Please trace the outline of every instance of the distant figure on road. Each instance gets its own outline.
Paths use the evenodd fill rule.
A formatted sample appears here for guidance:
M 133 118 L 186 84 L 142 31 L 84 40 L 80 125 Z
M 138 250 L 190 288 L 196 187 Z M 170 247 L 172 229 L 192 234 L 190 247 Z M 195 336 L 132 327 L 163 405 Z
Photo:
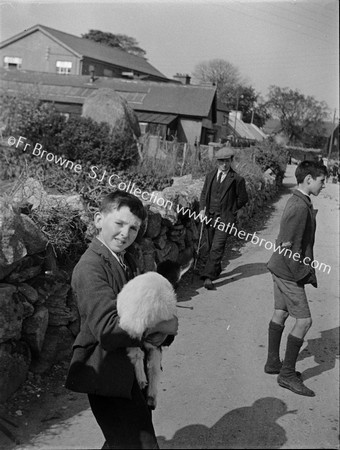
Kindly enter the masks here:
M 222 270 L 221 263 L 223 257 L 225 246 L 229 233 L 226 227 L 222 226 L 229 224 L 229 227 L 236 226 L 236 221 L 237 211 L 248 202 L 248 197 L 244 178 L 237 174 L 231 167 L 235 153 L 233 148 L 229 146 L 224 146 L 217 151 L 215 157 L 217 161 L 217 167 L 206 176 L 200 199 L 200 213 L 201 217 L 207 216 L 207 220 L 210 220 L 207 231 L 208 247 L 208 258 L 201 274 L 201 279 L 203 279 L 205 288 L 211 290 L 215 288 L 212 281 L 218 278 Z
M 267 265 L 268 269 L 272 274 L 274 285 L 274 313 L 269 324 L 268 335 L 268 357 L 263 371 L 270 374 L 279 374 L 277 380 L 280 386 L 288 389 L 297 394 L 312 397 L 316 394 L 303 384 L 299 373 L 295 371 L 296 362 L 305 336 L 312 324 L 311 315 L 305 291 L 305 284 L 311 284 L 317 288 L 317 282 L 315 270 L 312 266 L 316 223 L 316 212 L 313 208 L 310 195 L 318 196 L 325 185 L 327 170 L 325 166 L 313 161 L 303 161 L 297 167 L 295 173 L 298 186 L 289 199 L 282 215 L 279 234 L 277 240 L 278 249 L 274 252 Z M 289 315 L 295 319 L 295 325 L 288 336 L 284 362 L 280 361 L 279 351 L 282 334 L 285 322 Z

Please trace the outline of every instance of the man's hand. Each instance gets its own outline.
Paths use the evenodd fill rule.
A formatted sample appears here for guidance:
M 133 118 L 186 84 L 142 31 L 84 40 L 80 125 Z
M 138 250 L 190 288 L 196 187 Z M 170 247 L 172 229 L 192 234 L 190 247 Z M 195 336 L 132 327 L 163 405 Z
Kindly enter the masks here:
M 206 216 L 205 209 L 204 209 L 202 210 L 201 210 L 198 217 L 199 217 L 202 222 L 205 216 Z

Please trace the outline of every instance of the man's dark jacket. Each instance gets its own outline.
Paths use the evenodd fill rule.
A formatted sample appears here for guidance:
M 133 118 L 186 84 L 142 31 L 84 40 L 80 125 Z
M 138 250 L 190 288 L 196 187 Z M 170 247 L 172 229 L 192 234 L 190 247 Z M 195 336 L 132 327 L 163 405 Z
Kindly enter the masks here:
M 268 269 L 277 276 L 286 280 L 298 282 L 304 284 L 311 284 L 317 288 L 317 283 L 315 271 L 310 265 L 313 260 L 313 248 L 315 239 L 316 223 L 315 217 L 317 211 L 313 209 L 311 201 L 308 197 L 298 190 L 294 190 L 285 207 L 281 220 L 279 234 L 275 245 L 274 252 L 267 265 Z M 293 254 L 296 254 L 294 261 Z
M 244 178 L 239 175 L 231 168 L 230 168 L 223 183 L 223 189 L 220 200 L 221 208 L 220 220 L 226 224 L 230 223 L 231 224 L 236 223 L 236 215 L 238 210 L 248 202 L 248 197 Z M 210 203 L 210 198 L 212 182 L 216 176 L 218 170 L 217 168 L 207 174 L 202 191 L 200 199 L 200 210 L 206 209 L 206 214 L 209 215 Z
M 73 347 L 73 354 L 65 385 L 68 389 L 79 392 L 117 397 L 131 398 L 131 390 L 134 378 L 134 368 L 127 355 L 127 347 L 134 347 L 141 346 L 141 342 L 137 339 L 133 339 L 123 330 L 118 325 L 119 320 L 116 307 L 116 297 L 127 281 L 126 274 L 117 260 L 104 244 L 95 238 L 81 258 L 74 269 L 72 276 L 72 289 L 77 301 L 81 322 L 80 332 L 76 338 Z

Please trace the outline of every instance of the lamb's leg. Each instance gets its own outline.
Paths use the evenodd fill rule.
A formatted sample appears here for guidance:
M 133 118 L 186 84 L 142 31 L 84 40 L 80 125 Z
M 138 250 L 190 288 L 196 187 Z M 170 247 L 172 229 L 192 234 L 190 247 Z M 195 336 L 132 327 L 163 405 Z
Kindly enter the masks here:
M 149 383 L 147 391 L 147 402 L 149 407 L 154 410 L 157 405 L 157 400 L 158 386 L 162 369 L 161 363 L 162 359 L 162 351 L 160 347 L 150 347 L 148 344 L 147 351 L 147 370 Z
M 143 350 L 138 347 L 127 348 L 128 356 L 130 360 L 134 366 L 136 377 L 139 385 L 141 389 L 143 389 L 148 385 L 148 381 L 145 373 L 144 366 L 144 354 Z

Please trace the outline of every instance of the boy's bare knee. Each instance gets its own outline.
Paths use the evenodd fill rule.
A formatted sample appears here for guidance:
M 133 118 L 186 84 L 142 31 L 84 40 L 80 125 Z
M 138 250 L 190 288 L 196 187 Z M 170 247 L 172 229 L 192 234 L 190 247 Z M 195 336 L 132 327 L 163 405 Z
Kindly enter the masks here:
M 289 314 L 287 311 L 275 309 L 274 312 L 272 319 L 272 321 L 282 325 L 284 324 L 289 315 Z
M 292 334 L 296 336 L 296 337 L 303 338 L 310 328 L 312 324 L 312 319 L 310 318 L 304 318 L 302 319 L 296 319 L 296 322 L 294 328 L 293 326 Z

